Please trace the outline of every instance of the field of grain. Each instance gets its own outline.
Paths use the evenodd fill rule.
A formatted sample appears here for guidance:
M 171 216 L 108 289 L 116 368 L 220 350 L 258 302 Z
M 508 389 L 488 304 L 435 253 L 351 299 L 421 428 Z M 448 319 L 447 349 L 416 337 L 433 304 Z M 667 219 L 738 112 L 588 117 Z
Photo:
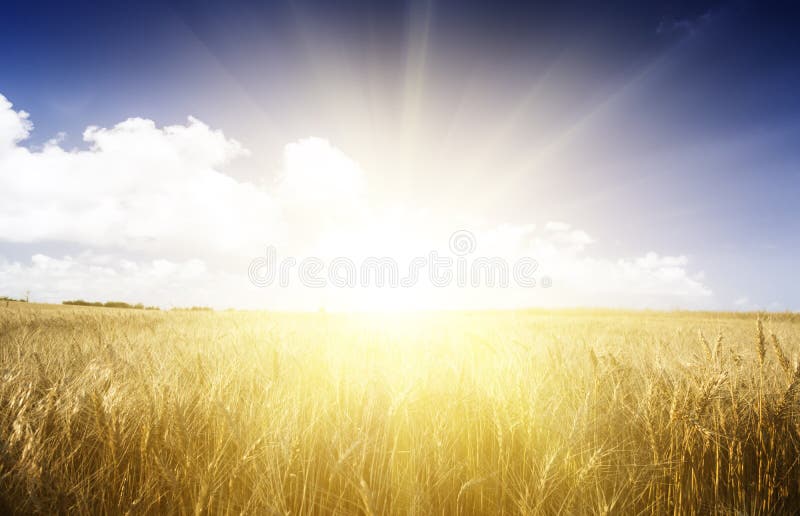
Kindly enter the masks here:
M 150 514 L 680 514 L 787 513 L 800 505 L 800 416 L 797 405 L 800 376 L 797 361 L 800 319 L 791 315 L 589 312 L 499 312 L 386 315 L 282 314 L 247 312 L 156 312 L 11 303 L 0 307 L 0 511 L 21 513 Z

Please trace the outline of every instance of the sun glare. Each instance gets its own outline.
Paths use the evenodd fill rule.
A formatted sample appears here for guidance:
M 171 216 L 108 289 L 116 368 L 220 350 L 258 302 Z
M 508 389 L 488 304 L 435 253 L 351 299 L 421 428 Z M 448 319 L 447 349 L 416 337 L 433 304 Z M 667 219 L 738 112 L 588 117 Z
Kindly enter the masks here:
M 745 0 L 570 2 L 295 0 L 22 2 L 4 2 L 0 19 L 0 514 L 260 516 L 800 515 L 800 334 L 798 258 L 800 254 L 800 17 L 795 6 Z

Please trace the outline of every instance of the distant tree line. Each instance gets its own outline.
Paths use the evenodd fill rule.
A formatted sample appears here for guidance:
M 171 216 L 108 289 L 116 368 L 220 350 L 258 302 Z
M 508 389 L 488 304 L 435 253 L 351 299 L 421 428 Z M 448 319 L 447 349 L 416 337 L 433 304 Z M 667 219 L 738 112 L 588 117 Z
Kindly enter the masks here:
M 4 301 L 21 302 L 29 302 L 25 299 L 18 299 L 5 296 L 0 296 L 0 301 Z
M 118 308 L 144 310 L 160 310 L 160 308 L 156 306 L 146 306 L 141 303 L 133 304 L 118 301 L 98 302 L 92 302 L 79 299 L 77 300 L 72 300 L 62 301 L 63 305 L 85 306 L 96 307 Z M 205 306 L 192 306 L 190 307 L 175 307 L 170 309 L 174 311 L 212 311 L 212 308 Z
M 141 303 L 133 304 L 118 301 L 98 302 L 92 302 L 80 299 L 76 300 L 70 300 L 61 302 L 64 305 L 87 306 L 97 307 L 120 308 L 128 309 L 149 310 L 160 310 L 160 308 L 156 306 L 145 306 Z

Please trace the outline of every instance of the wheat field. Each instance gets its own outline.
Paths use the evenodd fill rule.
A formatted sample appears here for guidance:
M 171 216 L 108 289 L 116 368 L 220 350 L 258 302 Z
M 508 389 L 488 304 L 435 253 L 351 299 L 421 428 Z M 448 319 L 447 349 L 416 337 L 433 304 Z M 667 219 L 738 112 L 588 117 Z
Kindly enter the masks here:
M 250 312 L 161 312 L 7 303 L 0 310 L 0 511 L 17 513 L 168 514 L 785 514 L 800 506 L 800 419 L 796 402 L 800 381 L 797 359 L 800 319 L 790 314 L 757 314 L 557 311 L 402 314 L 393 315 L 281 314 Z

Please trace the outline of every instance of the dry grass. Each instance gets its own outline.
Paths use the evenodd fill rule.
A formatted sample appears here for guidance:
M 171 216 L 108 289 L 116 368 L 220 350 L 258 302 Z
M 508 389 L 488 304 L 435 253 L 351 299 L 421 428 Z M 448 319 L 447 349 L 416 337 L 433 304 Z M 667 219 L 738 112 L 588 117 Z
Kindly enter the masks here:
M 743 317 L 730 314 L 692 314 L 560 312 L 474 313 L 381 317 L 239 313 L 141 313 L 109 309 L 39 307 L 13 303 L 0 309 L 0 510 L 24 513 L 57 513 L 442 514 L 788 513 L 800 505 L 800 442 L 797 404 L 800 376 L 796 358 L 800 323 L 792 316 Z

